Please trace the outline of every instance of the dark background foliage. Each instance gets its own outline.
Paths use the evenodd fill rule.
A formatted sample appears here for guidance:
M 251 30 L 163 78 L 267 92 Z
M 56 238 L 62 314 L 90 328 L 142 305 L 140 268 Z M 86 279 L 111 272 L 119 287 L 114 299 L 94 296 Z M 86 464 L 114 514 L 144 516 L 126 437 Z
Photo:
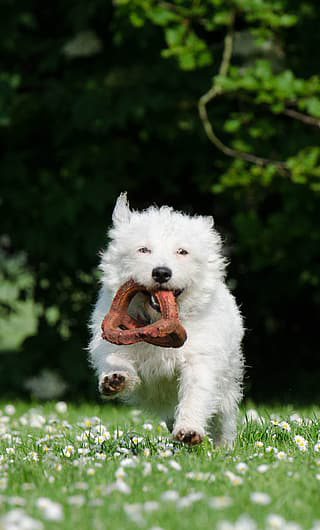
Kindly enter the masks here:
M 26 395 L 25 381 L 47 368 L 61 376 L 68 385 L 68 396 L 76 398 L 96 397 L 95 381 L 86 361 L 87 321 L 97 293 L 97 252 L 104 247 L 114 201 L 120 191 L 127 190 L 133 208 L 166 203 L 191 213 L 213 214 L 230 259 L 229 283 L 244 313 L 247 330 L 244 347 L 247 361 L 246 394 L 254 399 L 316 400 L 320 398 L 318 330 L 320 298 L 319 279 L 320 103 L 319 56 L 320 41 L 317 0 L 269 2 L 265 0 L 155 2 L 147 0 L 40 2 L 36 0 L 3 0 L 1 7 L 0 137 L 5 148 L 0 161 L 1 189 L 1 270 L 3 284 L 15 286 L 13 298 L 6 289 L 1 292 L 1 316 L 6 324 L 25 302 L 32 302 L 35 324 L 15 348 L 0 345 L 0 382 L 5 395 Z M 210 142 L 198 113 L 198 101 L 213 85 L 219 92 L 207 105 L 208 119 L 223 143 L 222 148 Z M 228 33 L 233 41 L 233 52 L 225 73 L 221 70 Z M 268 159 L 262 163 L 243 160 L 242 152 Z M 235 151 L 231 157 L 223 151 L 226 144 Z

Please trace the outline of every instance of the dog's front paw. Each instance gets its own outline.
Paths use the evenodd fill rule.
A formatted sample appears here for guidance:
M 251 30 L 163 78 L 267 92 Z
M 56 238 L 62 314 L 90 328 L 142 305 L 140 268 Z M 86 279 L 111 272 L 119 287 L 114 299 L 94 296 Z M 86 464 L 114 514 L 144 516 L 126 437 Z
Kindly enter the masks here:
M 125 372 L 114 372 L 109 374 L 102 377 L 99 384 L 99 391 L 102 396 L 110 397 L 114 397 L 120 392 L 124 391 L 127 386 L 128 374 Z
M 203 438 L 203 433 L 201 433 L 195 430 L 180 428 L 182 429 L 175 430 L 173 434 L 174 439 L 183 443 L 190 445 L 194 445 L 199 444 L 202 442 Z

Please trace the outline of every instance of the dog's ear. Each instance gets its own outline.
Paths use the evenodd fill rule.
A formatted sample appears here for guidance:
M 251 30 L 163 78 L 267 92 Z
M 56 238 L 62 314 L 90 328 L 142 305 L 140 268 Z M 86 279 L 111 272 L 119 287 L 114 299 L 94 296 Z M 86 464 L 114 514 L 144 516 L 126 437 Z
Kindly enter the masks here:
M 113 211 L 112 218 L 114 225 L 116 225 L 122 223 L 128 223 L 130 219 L 131 214 L 129 204 L 127 197 L 127 192 L 122 192 L 119 196 L 117 200 Z
M 208 228 L 212 228 L 214 225 L 214 220 L 212 216 L 205 216 L 204 219 L 208 227 Z

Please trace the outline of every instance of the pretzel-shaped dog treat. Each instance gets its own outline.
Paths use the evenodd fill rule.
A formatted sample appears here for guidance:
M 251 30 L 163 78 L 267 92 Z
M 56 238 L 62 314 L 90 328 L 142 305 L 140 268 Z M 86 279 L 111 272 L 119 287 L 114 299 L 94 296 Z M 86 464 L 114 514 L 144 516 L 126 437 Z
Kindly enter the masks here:
M 147 293 L 146 289 L 132 280 L 128 280 L 117 292 L 113 300 L 109 311 L 104 318 L 102 325 L 102 338 L 112 343 L 120 345 L 127 345 L 144 341 L 155 345 L 164 347 L 177 348 L 182 346 L 187 338 L 186 331 L 179 321 L 178 312 L 175 296 L 173 292 L 168 290 L 158 290 L 153 292 L 160 306 L 161 319 L 149 325 L 144 325 L 142 321 L 136 320 L 128 315 L 128 309 L 130 302 L 137 292 Z

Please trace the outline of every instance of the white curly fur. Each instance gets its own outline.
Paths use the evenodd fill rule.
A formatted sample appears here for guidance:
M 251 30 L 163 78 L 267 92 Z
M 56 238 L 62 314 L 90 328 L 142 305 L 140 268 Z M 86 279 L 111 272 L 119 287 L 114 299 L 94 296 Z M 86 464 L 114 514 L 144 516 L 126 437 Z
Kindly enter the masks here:
M 176 437 L 182 432 L 196 432 L 201 439 L 207 431 L 217 444 L 232 445 L 235 435 L 238 404 L 242 396 L 243 360 L 241 349 L 243 330 L 242 318 L 235 302 L 224 281 L 226 263 L 221 253 L 221 240 L 213 225 L 212 217 L 189 216 L 166 206 L 159 208 L 153 206 L 142 212 L 131 211 L 125 194 L 120 194 L 113 213 L 113 225 L 109 232 L 110 243 L 101 260 L 102 284 L 90 325 L 92 336 L 89 347 L 91 361 L 97 373 L 100 385 L 106 376 L 121 372 L 125 379 L 125 387 L 119 396 L 139 406 L 152 410 L 163 418 Z M 152 269 L 164 265 L 172 270 L 172 277 L 165 285 L 166 289 L 183 289 L 177 300 L 180 320 L 187 332 L 187 339 L 184 345 L 178 349 L 163 348 L 140 342 L 129 346 L 114 346 L 101 338 L 101 323 L 118 288 L 130 278 L 150 289 L 157 285 L 152 277 Z M 159 315 L 150 305 L 147 298 L 139 293 L 130 306 L 131 314 L 152 321 L 157 320 Z M 143 254 L 137 250 L 145 246 L 152 252 Z M 187 249 L 188 255 L 176 254 L 179 248 Z

